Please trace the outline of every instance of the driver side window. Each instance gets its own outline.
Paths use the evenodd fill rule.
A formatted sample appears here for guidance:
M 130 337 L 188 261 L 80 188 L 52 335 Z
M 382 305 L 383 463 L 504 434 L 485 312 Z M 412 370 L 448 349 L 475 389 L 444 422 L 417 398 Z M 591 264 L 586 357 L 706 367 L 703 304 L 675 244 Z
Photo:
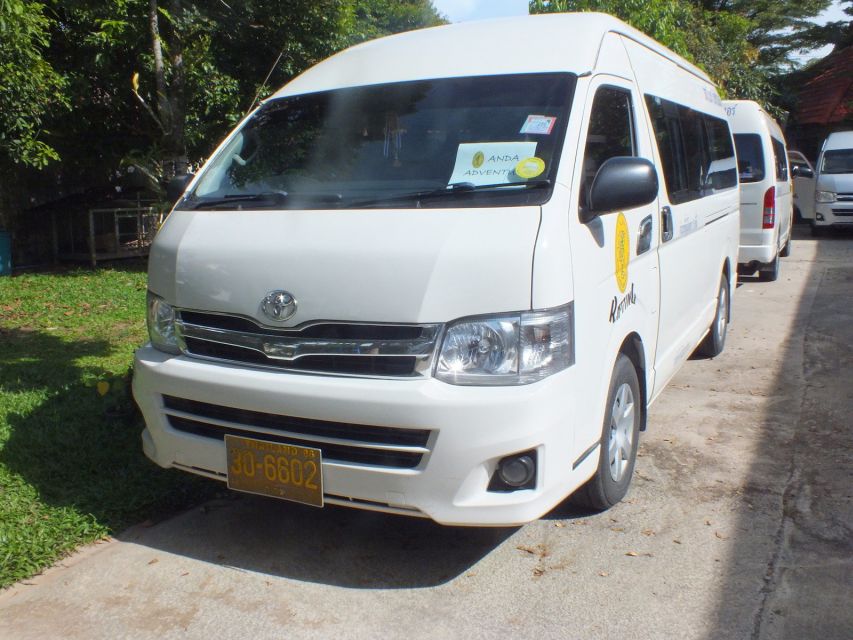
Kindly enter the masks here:
M 631 97 L 630 91 L 610 86 L 604 86 L 597 90 L 593 103 L 584 151 L 580 196 L 580 204 L 582 208 L 586 206 L 590 189 L 597 171 L 605 161 L 613 157 L 636 155 L 636 148 Z

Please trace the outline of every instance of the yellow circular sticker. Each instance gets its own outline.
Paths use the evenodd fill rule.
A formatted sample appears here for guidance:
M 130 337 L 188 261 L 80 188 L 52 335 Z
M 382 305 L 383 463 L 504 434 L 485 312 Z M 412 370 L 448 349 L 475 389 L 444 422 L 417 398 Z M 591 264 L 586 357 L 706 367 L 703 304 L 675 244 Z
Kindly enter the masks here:
M 542 174 L 545 169 L 545 162 L 541 159 L 537 157 L 530 157 L 519 162 L 515 167 L 514 172 L 520 177 L 526 179 L 534 178 Z
M 618 287 L 620 292 L 624 293 L 627 287 L 628 279 L 628 265 L 630 257 L 630 244 L 628 226 L 624 215 L 620 212 L 617 218 L 615 230 L 615 274 Z
M 472 164 L 474 168 L 478 168 L 482 166 L 485 160 L 484 155 L 482 151 L 477 151 L 473 157 Z

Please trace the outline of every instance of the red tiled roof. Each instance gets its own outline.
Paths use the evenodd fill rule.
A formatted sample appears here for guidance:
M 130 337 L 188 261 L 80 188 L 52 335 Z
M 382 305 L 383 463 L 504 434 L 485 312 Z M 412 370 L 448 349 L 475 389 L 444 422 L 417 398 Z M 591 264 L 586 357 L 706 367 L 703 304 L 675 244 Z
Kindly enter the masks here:
M 834 51 L 816 65 L 816 76 L 804 84 L 798 96 L 795 119 L 798 124 L 826 124 L 837 123 L 853 116 L 853 45 Z

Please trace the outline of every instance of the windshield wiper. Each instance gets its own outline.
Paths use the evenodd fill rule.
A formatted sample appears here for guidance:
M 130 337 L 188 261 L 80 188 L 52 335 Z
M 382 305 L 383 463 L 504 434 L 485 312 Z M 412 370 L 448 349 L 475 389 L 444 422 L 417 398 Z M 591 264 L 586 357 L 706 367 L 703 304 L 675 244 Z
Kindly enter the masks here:
M 293 201 L 298 202 L 303 199 L 314 203 L 318 202 L 325 203 L 339 203 L 344 197 L 338 193 L 310 193 L 300 192 L 292 193 L 285 191 L 269 191 L 253 194 L 230 194 L 222 197 L 196 200 L 192 197 L 185 202 L 188 209 L 224 208 L 247 203 L 256 203 L 264 207 L 270 207 L 282 204 L 287 201 Z
M 530 189 L 548 186 L 552 184 L 551 179 L 540 179 L 514 183 L 501 183 L 480 185 L 469 182 L 462 182 L 452 183 L 442 188 L 397 194 L 393 194 L 377 198 L 353 201 L 350 206 L 357 207 L 399 200 L 415 200 L 419 202 L 425 200 L 436 199 L 468 193 L 516 188 Z

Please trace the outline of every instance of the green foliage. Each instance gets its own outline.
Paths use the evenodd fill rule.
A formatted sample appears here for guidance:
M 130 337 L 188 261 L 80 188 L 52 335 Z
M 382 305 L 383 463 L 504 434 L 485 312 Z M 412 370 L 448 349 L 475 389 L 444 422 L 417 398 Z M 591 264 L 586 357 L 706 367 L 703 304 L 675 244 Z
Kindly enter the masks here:
M 18 0 L 0 0 L 0 158 L 11 162 L 40 168 L 59 158 L 56 150 L 42 138 L 47 133 L 43 129 L 44 116 L 50 111 L 63 111 L 69 102 L 64 93 L 65 85 L 63 78 L 42 55 L 48 41 L 49 20 L 45 17 L 43 4 Z
M 134 348 L 145 340 L 145 272 L 142 268 L 28 275 L 0 280 L 0 524 L 0 588 L 36 573 L 80 545 L 120 531 L 123 527 L 191 505 L 220 489 L 220 484 L 197 480 L 182 473 L 161 470 L 143 456 L 139 435 L 143 424 L 129 396 L 128 375 Z
M 744 16 L 722 11 L 707 11 L 686 0 L 533 0 L 530 4 L 531 13 L 574 11 L 599 11 L 616 16 L 652 37 L 707 72 L 721 90 L 723 97 L 753 99 L 767 103 L 772 95 L 765 75 L 755 66 L 760 52 L 746 40 L 753 24 Z

